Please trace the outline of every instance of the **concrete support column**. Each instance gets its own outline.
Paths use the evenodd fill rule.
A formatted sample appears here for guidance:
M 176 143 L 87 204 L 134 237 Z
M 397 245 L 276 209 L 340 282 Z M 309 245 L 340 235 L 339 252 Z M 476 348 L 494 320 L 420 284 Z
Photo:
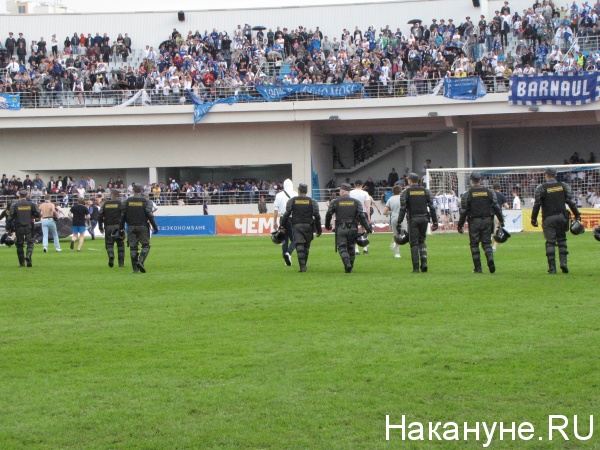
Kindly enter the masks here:
M 309 196 L 312 195 L 312 173 L 311 169 L 312 151 L 311 126 L 310 123 L 305 123 L 303 126 L 303 141 L 301 145 L 301 148 L 293 158 L 292 167 L 292 180 L 294 184 L 294 189 L 296 189 L 299 183 L 304 183 L 308 185 L 309 189 Z
M 151 167 L 150 166 L 149 171 L 148 179 L 151 184 L 154 183 L 156 183 L 158 180 L 158 173 L 157 168 L 153 167 Z
M 399 175 L 400 176 L 404 173 L 404 169 L 408 167 L 411 172 L 416 172 L 415 168 L 413 168 L 413 147 L 412 145 L 408 145 L 404 147 L 405 155 L 405 163 L 404 167 L 398 168 L 396 171 Z
M 468 123 L 462 127 L 458 127 L 456 136 L 457 138 L 457 162 L 456 167 L 459 168 L 472 167 L 472 152 L 470 138 L 470 127 Z M 458 188 L 460 194 L 468 188 L 468 183 L 464 177 L 458 177 Z
M 460 168 L 469 167 L 472 165 L 471 145 L 470 138 L 470 128 L 468 123 L 463 127 L 458 127 L 456 136 L 457 138 L 457 158 L 456 167 Z

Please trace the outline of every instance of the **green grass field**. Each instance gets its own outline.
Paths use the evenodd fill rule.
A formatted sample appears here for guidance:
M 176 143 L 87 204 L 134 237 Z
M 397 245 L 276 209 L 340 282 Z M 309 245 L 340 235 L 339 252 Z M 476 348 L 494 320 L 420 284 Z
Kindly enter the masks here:
M 473 275 L 467 235 L 435 235 L 428 238 L 430 272 L 412 275 L 408 245 L 398 261 L 389 249 L 390 235 L 373 236 L 369 255 L 358 255 L 353 274 L 345 274 L 330 235 L 314 240 L 307 274 L 299 274 L 296 260 L 290 269 L 283 264 L 279 249 L 267 237 L 153 238 L 146 274 L 132 274 L 128 256 L 125 269 L 108 268 L 102 240 L 87 241 L 79 255 L 63 243 L 63 253 L 43 253 L 37 245 L 31 269 L 19 268 L 14 248 L 0 247 L 4 291 L 0 301 L 0 449 L 196 449 L 223 448 L 298 449 L 483 448 L 485 433 L 463 442 L 463 421 L 474 427 L 476 422 L 532 422 L 536 436 L 530 441 L 501 440 L 497 431 L 489 448 L 600 448 L 600 429 L 587 442 L 574 439 L 572 416 L 579 415 L 579 435 L 589 435 L 589 416 L 600 419 L 599 367 L 600 317 L 598 283 L 600 245 L 589 233 L 569 239 L 571 274 L 547 275 L 542 234 L 515 234 L 496 254 L 497 274 Z M 404 414 L 408 422 L 457 422 L 461 427 L 459 442 L 401 441 L 401 430 L 392 430 L 386 442 L 386 414 L 396 425 Z M 548 415 L 569 416 L 568 442 L 556 431 L 548 442 Z

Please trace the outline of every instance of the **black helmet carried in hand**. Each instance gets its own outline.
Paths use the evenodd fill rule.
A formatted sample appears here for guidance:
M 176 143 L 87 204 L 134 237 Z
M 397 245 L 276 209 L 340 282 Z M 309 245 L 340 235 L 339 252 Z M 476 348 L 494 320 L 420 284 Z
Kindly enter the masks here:
M 362 232 L 364 233 L 359 234 L 356 239 L 356 244 L 361 247 L 365 247 L 369 245 L 369 240 L 366 232 Z
M 409 237 L 408 233 L 404 230 L 401 230 L 399 234 L 393 237 L 396 244 L 400 245 L 404 245 L 408 243 L 409 241 Z
M 503 227 L 499 227 L 496 232 L 494 236 L 494 240 L 499 243 L 503 243 L 507 241 L 511 236 L 511 234 Z
M 600 226 L 597 226 L 594 230 L 594 238 L 598 241 L 600 241 Z
M 584 233 L 585 232 L 585 228 L 580 221 L 576 220 L 571 223 L 570 230 L 570 232 L 574 235 L 579 235 Z
M 3 235 L 3 242 L 6 246 L 10 247 L 15 244 L 16 240 L 14 235 L 12 234 L 6 234 L 5 238 Z
M 115 229 L 111 234 L 112 239 L 119 242 L 119 241 L 123 241 L 125 237 L 125 233 L 124 230 Z
M 277 230 L 271 233 L 271 239 L 274 244 L 279 245 L 283 244 L 285 240 L 285 232 L 282 230 Z

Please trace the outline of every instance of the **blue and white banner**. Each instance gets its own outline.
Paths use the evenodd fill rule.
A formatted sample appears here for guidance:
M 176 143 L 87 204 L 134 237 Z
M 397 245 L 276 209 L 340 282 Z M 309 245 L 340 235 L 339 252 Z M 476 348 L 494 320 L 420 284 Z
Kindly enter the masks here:
M 585 104 L 597 101 L 600 97 L 600 72 L 586 73 L 543 74 L 532 76 L 514 76 L 510 78 L 511 88 L 509 98 L 509 105 L 537 105 L 548 104 L 572 106 Z
M 188 94 L 191 100 L 194 104 L 194 125 L 201 121 L 214 105 L 223 103 L 231 105 L 236 103 L 240 101 L 252 102 L 260 100 L 247 94 L 233 96 L 225 98 L 220 98 L 214 101 L 210 102 L 205 102 L 197 96 L 188 90 Z
M 278 86 L 274 85 L 256 86 L 257 91 L 269 102 L 276 101 L 296 93 L 304 93 L 328 97 L 346 97 L 364 89 L 362 83 L 342 83 L 340 84 L 310 84 L 284 85 Z
M 159 232 L 158 236 L 189 236 L 216 235 L 216 225 L 215 216 L 154 216 L 159 227 Z
M 486 89 L 480 77 L 467 77 L 463 78 L 444 78 L 444 97 L 456 100 L 475 100 L 486 95 Z
M 20 101 L 20 94 L 0 94 L 0 109 L 13 110 L 21 110 Z

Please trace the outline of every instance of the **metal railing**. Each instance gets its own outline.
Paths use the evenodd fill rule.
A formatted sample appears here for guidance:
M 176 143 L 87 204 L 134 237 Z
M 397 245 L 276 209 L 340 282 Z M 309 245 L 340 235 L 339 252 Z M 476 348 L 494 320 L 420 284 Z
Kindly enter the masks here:
M 275 196 L 268 191 L 261 190 L 255 191 L 232 190 L 226 191 L 212 190 L 208 190 L 203 192 L 195 192 L 192 194 L 185 192 L 163 192 L 159 193 L 145 192 L 144 196 L 154 201 L 157 205 L 170 206 L 201 205 L 205 202 L 214 205 L 241 204 L 258 204 L 262 195 L 267 202 L 272 202 Z M 50 195 L 50 201 L 63 207 L 70 207 L 77 203 L 79 197 L 78 194 L 54 193 Z M 107 196 L 107 193 L 86 192 L 82 198 L 86 201 L 93 201 Z M 4 206 L 17 200 L 17 194 L 13 195 L 0 195 L 0 205 Z M 44 194 L 30 194 L 28 198 L 34 202 L 40 202 L 44 201 Z M 121 189 L 120 198 L 122 201 L 133 194 Z
M 163 192 L 159 193 L 145 192 L 144 196 L 154 201 L 157 205 L 170 206 L 201 205 L 205 202 L 214 205 L 243 204 L 257 204 L 264 195 L 267 203 L 273 203 L 276 193 L 268 190 L 248 191 L 237 190 L 223 191 L 207 190 L 202 192 L 196 192 L 192 195 L 185 192 Z M 54 193 L 50 195 L 51 202 L 64 207 L 70 207 L 77 203 L 78 194 Z M 312 191 L 312 197 L 319 201 L 328 201 L 337 196 L 339 189 L 316 189 Z M 106 193 L 86 192 L 82 198 L 86 201 L 93 201 L 101 197 L 107 197 Z M 0 205 L 6 205 L 17 200 L 17 195 L 0 195 Z M 387 191 L 391 189 L 386 187 L 377 187 L 373 196 L 374 200 L 381 200 Z M 28 198 L 33 202 L 44 202 L 44 195 L 31 194 Z M 124 200 L 132 194 L 122 189 L 120 199 Z
M 111 90 L 107 89 L 99 92 L 47 91 L 33 91 L 19 92 L 21 101 L 21 108 L 35 109 L 40 108 L 90 108 L 119 106 L 131 99 L 138 91 L 123 89 Z M 402 80 L 390 82 L 386 84 L 365 85 L 363 90 L 345 97 L 322 97 L 314 94 L 298 93 L 294 94 L 279 100 L 283 102 L 296 101 L 321 101 L 345 99 L 368 99 L 413 97 L 431 94 L 432 89 L 440 82 L 439 78 L 421 79 L 414 78 L 410 80 Z M 198 90 L 198 96 L 205 102 L 210 102 L 221 98 L 225 98 L 240 94 L 248 94 L 259 102 L 265 101 L 254 86 L 231 87 L 225 86 L 220 86 Z M 168 105 L 188 105 L 193 104 L 184 89 L 177 93 L 170 92 L 166 95 L 160 90 L 148 87 L 147 92 L 150 100 L 149 105 L 157 106 Z M 484 83 L 490 93 L 506 91 L 509 82 L 508 78 L 491 76 L 483 78 Z M 147 104 L 141 96 L 129 106 L 141 106 Z M 443 86 L 436 95 L 443 95 L 444 91 Z M 241 103 L 249 100 L 240 100 Z
M 563 60 L 567 60 L 569 53 L 576 53 L 583 54 L 587 55 L 587 53 L 598 50 L 600 43 L 600 36 L 583 34 L 578 36 L 572 44 L 566 53 Z
M 273 203 L 276 193 L 268 190 L 262 190 L 246 192 L 238 190 L 228 191 L 207 191 L 196 193 L 192 196 L 184 192 L 164 192 L 158 193 L 146 192 L 144 196 L 154 201 L 157 206 L 177 206 L 200 205 L 206 202 L 211 205 L 258 204 L 262 196 L 267 203 Z M 327 202 L 339 196 L 339 187 L 334 188 L 313 189 L 311 193 L 313 199 L 322 202 Z M 77 203 L 78 195 L 56 194 L 51 194 L 51 202 L 65 208 L 70 207 Z M 584 192 L 588 188 L 597 193 L 600 187 L 598 181 L 584 183 L 578 179 L 568 181 L 574 192 Z M 386 198 L 391 194 L 392 188 L 387 186 L 382 186 L 379 181 L 373 192 L 372 197 L 380 205 L 385 204 Z M 4 208 L 9 204 L 17 200 L 17 195 L 0 195 L 0 208 Z M 87 192 L 83 197 L 85 201 L 94 201 L 108 195 L 104 193 Z M 521 188 L 521 199 L 532 197 L 535 186 Z M 28 198 L 35 202 L 44 202 L 44 195 L 32 195 Z M 133 194 L 123 190 L 119 199 L 124 200 Z M 532 207 L 528 202 L 527 207 L 523 201 L 523 209 Z

